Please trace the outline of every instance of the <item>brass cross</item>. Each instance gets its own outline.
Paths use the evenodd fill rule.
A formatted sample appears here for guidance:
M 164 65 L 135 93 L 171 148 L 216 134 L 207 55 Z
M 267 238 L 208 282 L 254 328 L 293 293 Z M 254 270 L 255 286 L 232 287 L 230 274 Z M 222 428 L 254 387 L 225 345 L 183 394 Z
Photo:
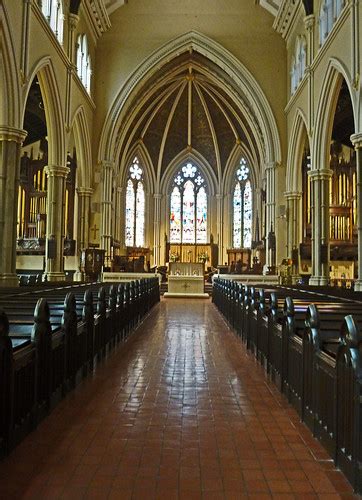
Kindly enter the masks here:
M 91 231 L 93 231 L 93 239 L 96 239 L 97 235 L 97 233 L 99 230 L 97 226 L 96 225 L 96 224 L 93 225 L 95 226 L 91 228 Z

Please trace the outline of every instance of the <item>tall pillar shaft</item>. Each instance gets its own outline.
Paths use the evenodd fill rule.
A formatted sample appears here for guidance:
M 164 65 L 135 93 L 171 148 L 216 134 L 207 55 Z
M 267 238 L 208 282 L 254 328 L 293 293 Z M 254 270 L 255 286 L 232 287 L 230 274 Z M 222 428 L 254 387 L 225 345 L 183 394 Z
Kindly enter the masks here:
M 356 153 L 357 187 L 356 185 L 357 193 L 357 213 L 358 235 L 358 277 L 355 286 L 355 291 L 362 291 L 362 133 L 358 134 L 353 134 L 351 137 L 351 141 L 355 147 Z
M 9 127 L 0 127 L 0 234 L 1 238 L 0 255 L 0 286 L 17 286 L 18 282 L 16 271 L 16 237 L 17 215 L 17 203 L 20 169 L 20 164 L 21 146 L 26 136 L 26 131 Z
M 288 258 L 292 258 L 292 251 L 298 247 L 299 243 L 299 232 L 300 210 L 300 206 L 301 192 L 287 192 L 285 194 L 287 201 L 287 244 Z
M 93 189 L 85 187 L 78 187 L 77 190 L 79 203 L 78 204 L 79 227 L 78 234 L 78 249 L 80 250 L 88 248 L 89 240 L 89 226 L 90 206 L 90 202 Z
M 112 231 L 112 197 L 113 175 L 113 163 L 109 161 L 102 161 L 103 182 L 103 186 L 101 208 L 101 246 L 105 251 L 105 266 L 110 267 Z
M 71 169 L 65 166 L 60 166 L 48 165 L 46 169 L 48 179 L 47 200 L 47 213 L 46 236 L 46 266 L 45 275 L 49 281 L 64 281 L 65 277 L 64 272 L 64 249 L 65 227 L 65 196 L 66 178 Z
M 224 211 L 223 210 L 223 205 L 224 199 L 222 194 L 216 194 L 217 210 L 217 230 L 218 240 L 217 238 L 218 246 L 218 264 L 222 265 L 224 261 L 224 243 L 223 245 L 224 238 L 224 234 L 223 215 Z
M 266 228 L 267 236 L 271 230 L 275 230 L 276 226 L 275 221 L 275 188 L 276 166 L 276 162 L 271 162 L 266 165 L 265 171 L 266 173 Z M 275 262 L 272 262 L 272 256 L 273 252 L 269 251 L 269 238 L 267 237 L 266 240 L 266 265 L 269 267 L 275 266 Z
M 115 217 L 115 238 L 122 246 L 122 241 L 124 242 L 124 231 L 124 212 L 123 205 L 124 207 L 123 200 L 123 187 L 117 187 L 116 192 L 116 201 L 115 206 L 116 204 Z
M 331 169 L 311 170 L 308 174 L 311 178 L 313 203 L 312 207 L 312 275 L 309 283 L 315 286 L 328 284 L 329 278 L 329 232 L 330 228 L 329 213 L 329 184 L 332 173 Z
M 158 193 L 154 195 L 154 264 L 155 266 L 159 266 L 161 263 L 161 257 L 160 253 L 161 249 L 160 233 L 161 219 L 161 206 L 162 194 Z

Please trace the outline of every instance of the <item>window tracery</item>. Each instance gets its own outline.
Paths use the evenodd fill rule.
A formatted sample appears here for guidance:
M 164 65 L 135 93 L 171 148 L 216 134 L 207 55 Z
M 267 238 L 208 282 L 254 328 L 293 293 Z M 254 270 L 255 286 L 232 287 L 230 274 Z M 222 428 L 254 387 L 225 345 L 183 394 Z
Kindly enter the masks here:
M 82 34 L 78 36 L 77 43 L 77 73 L 85 88 L 90 94 L 91 72 L 91 63 L 90 56 L 88 50 L 88 43 L 87 39 L 86 34 Z
M 245 159 L 243 157 L 240 162 L 239 167 L 236 172 L 236 181 L 233 196 L 233 248 L 251 248 L 252 238 L 252 187 L 250 177 L 250 170 Z
M 126 246 L 136 246 L 140 247 L 144 246 L 145 238 L 145 194 L 144 185 L 143 170 L 140 165 L 138 157 L 135 157 L 129 169 L 126 192 L 125 232 L 125 242 Z
M 207 213 L 208 205 L 206 185 L 205 181 L 201 173 L 197 167 L 191 163 L 186 163 L 175 176 L 171 193 L 170 206 L 170 243 L 207 243 Z
M 63 27 L 64 19 L 62 1 L 60 0 L 41 0 L 40 4 L 42 12 L 50 26 L 52 30 L 61 44 L 63 43 Z
M 320 45 L 322 45 L 328 36 L 335 22 L 341 13 L 343 9 L 344 5 L 344 0 L 324 0 L 321 6 L 319 22 L 319 31 Z

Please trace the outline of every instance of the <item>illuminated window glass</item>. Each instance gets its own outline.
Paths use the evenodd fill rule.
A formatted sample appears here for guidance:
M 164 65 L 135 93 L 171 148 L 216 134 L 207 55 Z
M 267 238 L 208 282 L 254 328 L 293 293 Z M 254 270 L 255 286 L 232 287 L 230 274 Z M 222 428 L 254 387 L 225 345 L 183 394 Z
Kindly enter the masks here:
M 177 243 L 181 243 L 181 197 L 179 187 L 175 186 L 171 194 L 170 213 L 170 241 Z
M 129 170 L 126 194 L 125 234 L 125 242 L 126 246 L 144 246 L 145 240 L 145 196 L 143 178 L 143 171 L 139 164 L 139 160 L 136 156 Z
M 52 30 L 56 36 L 61 45 L 63 41 L 63 28 L 64 18 L 62 4 L 62 0 L 41 0 L 41 9 L 44 16 L 47 20 Z
M 85 34 L 78 35 L 77 44 L 77 73 L 85 88 L 90 94 L 91 76 L 91 65 L 90 56 L 88 50 L 88 45 L 87 38 Z
M 177 173 L 174 179 L 170 202 L 170 243 L 207 243 L 207 213 L 208 205 L 205 181 L 197 167 L 190 163 L 186 163 Z
M 252 188 L 250 178 L 250 171 L 245 159 L 242 158 L 238 169 L 236 173 L 236 182 L 233 195 L 233 248 L 250 248 L 252 241 Z

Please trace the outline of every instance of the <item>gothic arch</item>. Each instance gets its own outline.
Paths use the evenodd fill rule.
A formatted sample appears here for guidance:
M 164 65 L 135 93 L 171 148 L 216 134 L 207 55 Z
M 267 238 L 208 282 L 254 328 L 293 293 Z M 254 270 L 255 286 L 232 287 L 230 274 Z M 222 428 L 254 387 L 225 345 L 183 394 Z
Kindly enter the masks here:
M 85 113 L 83 106 L 79 106 L 76 111 L 71 122 L 72 123 L 71 128 L 74 133 L 74 137 L 77 148 L 77 158 L 80 176 L 78 178 L 79 186 L 84 187 L 91 187 L 91 175 L 92 173 L 91 168 L 92 164 L 91 151 L 91 145 L 90 136 Z
M 48 146 L 49 144 L 48 161 L 49 165 L 55 165 L 64 166 L 66 162 L 65 133 L 64 120 L 58 83 L 56 77 L 52 61 L 49 57 L 44 57 L 37 62 L 30 73 L 28 79 L 28 85 L 23 96 L 23 112 L 22 121 L 24 120 L 25 110 L 27 99 L 31 84 L 36 75 L 38 78 L 43 100 L 48 134 Z
M 194 163 L 201 171 L 206 181 L 208 189 L 208 196 L 211 196 L 215 194 L 218 183 L 217 179 L 211 167 L 205 158 L 200 154 L 196 152 L 190 152 L 186 150 L 182 152 L 173 159 L 167 167 L 160 184 L 160 192 L 164 195 L 168 196 L 170 193 L 170 188 L 174 177 L 178 168 L 185 163 L 190 162 Z
M 251 157 L 250 152 L 245 148 L 241 145 L 236 145 L 229 159 L 223 176 L 222 183 L 222 193 L 226 195 L 232 193 L 233 187 L 235 183 L 235 172 L 239 161 L 243 157 L 247 160 L 250 170 L 250 174 L 252 182 L 254 189 L 258 188 L 260 183 L 259 174 L 260 176 L 260 171 L 255 163 L 255 159 Z
M 17 68 L 17 61 L 12 40 L 8 17 L 4 4 L 1 1 L 0 8 L 0 94 L 3 104 L 0 108 L 0 126 L 5 126 L 17 128 L 22 128 L 20 105 L 20 89 L 19 72 Z
M 281 162 L 281 151 L 280 140 L 274 116 L 267 100 L 258 83 L 242 63 L 219 44 L 201 33 L 191 31 L 167 43 L 153 53 L 138 67 L 124 84 L 116 98 L 106 118 L 101 136 L 98 157 L 99 161 L 106 159 L 114 161 L 119 152 L 117 146 L 119 140 L 121 125 L 133 98 L 144 82 L 154 75 L 164 64 L 184 52 L 193 50 L 203 55 L 223 70 L 238 88 L 239 92 L 239 101 L 240 107 L 248 118 L 259 147 L 263 161 L 267 162 L 274 161 Z M 242 94 L 245 99 L 240 99 Z
M 352 104 L 355 124 L 355 130 L 357 130 L 358 122 L 356 108 L 357 100 L 351 82 L 351 78 L 349 72 L 343 64 L 338 59 L 331 59 L 329 63 L 322 89 L 316 116 L 316 124 L 312 144 L 312 158 L 311 169 L 314 170 L 324 168 L 328 164 L 329 146 L 329 142 L 332 132 L 334 113 L 337 104 L 338 94 L 343 77 L 348 87 Z
M 298 108 L 295 115 L 290 137 L 287 160 L 286 177 L 286 192 L 297 192 L 300 188 L 300 178 L 301 174 L 299 171 L 300 163 L 303 151 L 302 150 L 304 142 L 304 132 L 306 132 L 310 143 L 310 139 L 307 132 L 307 120 L 302 110 Z
M 118 186 L 126 186 L 127 179 L 128 173 L 128 168 L 131 164 L 133 159 L 137 156 L 140 160 L 140 162 L 144 170 L 145 192 L 149 194 L 155 192 L 155 179 L 153 173 L 152 162 L 149 156 L 148 152 L 146 148 L 143 144 L 139 142 L 131 151 L 125 161 L 120 170 L 118 177 Z

